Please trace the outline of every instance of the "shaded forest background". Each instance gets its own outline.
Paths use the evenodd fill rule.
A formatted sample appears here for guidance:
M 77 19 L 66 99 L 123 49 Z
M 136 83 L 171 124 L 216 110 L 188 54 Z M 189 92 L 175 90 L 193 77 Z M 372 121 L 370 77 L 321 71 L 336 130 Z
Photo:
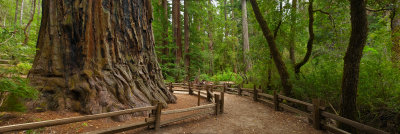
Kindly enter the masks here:
M 153 10 L 153 31 L 156 42 L 157 56 L 166 82 L 201 81 L 233 81 L 237 83 L 244 83 L 245 88 L 260 84 L 265 93 L 275 90 L 283 90 L 278 72 L 270 55 L 269 48 L 255 17 L 251 4 L 243 5 L 242 0 L 222 0 L 182 1 L 152 0 Z M 313 98 L 320 98 L 324 100 L 327 106 L 332 107 L 335 112 L 339 112 L 341 92 L 341 83 L 343 72 L 343 59 L 349 42 L 351 29 L 350 16 L 350 2 L 346 0 L 315 0 L 313 4 L 313 29 L 314 35 L 313 46 L 310 58 L 301 68 L 299 73 L 295 73 L 295 63 L 302 61 L 307 51 L 307 44 L 309 40 L 309 15 L 308 11 L 309 1 L 305 0 L 259 0 L 258 3 L 263 16 L 273 31 L 276 43 L 283 60 L 286 64 L 290 75 L 290 81 L 293 85 L 293 97 L 309 101 Z M 400 131 L 400 47 L 399 43 L 400 33 L 399 0 L 370 0 L 367 4 L 367 17 L 369 25 L 368 36 L 360 66 L 360 75 L 357 96 L 358 117 L 361 122 L 390 131 Z M 16 98 L 34 98 L 39 93 L 30 86 L 25 78 L 31 68 L 36 49 L 41 17 L 41 0 L 0 0 L 0 96 L 1 111 L 24 111 L 22 100 Z M 243 22 L 248 23 L 248 47 L 244 34 Z M 243 21 L 243 7 L 247 9 L 247 22 Z M 3 99 L 6 93 L 11 95 L 7 100 Z M 11 105 L 16 103 L 20 105 Z

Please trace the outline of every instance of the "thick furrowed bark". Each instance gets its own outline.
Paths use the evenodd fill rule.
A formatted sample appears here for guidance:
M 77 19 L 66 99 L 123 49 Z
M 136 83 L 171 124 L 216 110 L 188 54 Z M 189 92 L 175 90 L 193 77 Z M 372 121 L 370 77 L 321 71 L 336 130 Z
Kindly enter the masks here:
M 43 13 L 37 48 L 39 49 L 35 58 L 33 66 L 30 72 L 29 77 L 33 85 L 37 87 L 42 93 L 41 99 L 36 105 L 46 109 L 57 110 L 67 109 L 92 114 L 98 113 L 138 107 L 149 106 L 152 100 L 157 100 L 162 102 L 166 108 L 168 102 L 176 102 L 176 98 L 164 85 L 160 67 L 159 67 L 154 50 L 154 42 L 151 24 L 152 17 L 151 12 L 150 0 L 139 0 L 135 1 L 123 0 L 119 1 L 105 0 L 100 1 L 84 0 L 61 1 L 43 0 Z

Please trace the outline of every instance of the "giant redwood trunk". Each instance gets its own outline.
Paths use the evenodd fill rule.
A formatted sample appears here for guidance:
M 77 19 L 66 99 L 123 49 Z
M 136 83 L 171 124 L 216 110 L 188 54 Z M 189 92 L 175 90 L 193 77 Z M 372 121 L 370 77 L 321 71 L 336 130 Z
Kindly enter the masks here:
M 176 98 L 165 86 L 159 65 L 156 58 L 154 45 L 154 41 L 151 24 L 152 18 L 152 12 L 150 0 L 122 0 L 118 1 L 112 0 L 68 0 L 63 1 L 47 0 L 43 0 L 43 13 L 38 42 L 37 46 L 38 50 L 29 77 L 33 85 L 37 87 L 42 93 L 38 105 L 46 109 L 55 110 L 72 110 L 92 114 L 146 106 L 151 105 L 151 101 L 161 101 L 166 107 L 166 104 L 175 102 Z
M 352 26 L 350 41 L 344 59 L 344 67 L 342 79 L 341 93 L 341 97 L 340 116 L 353 120 L 357 120 L 357 116 L 356 101 L 359 76 L 360 61 L 361 61 L 363 49 L 365 46 L 367 38 L 368 26 L 366 10 L 366 2 L 363 0 L 350 0 L 351 18 L 351 28 Z M 355 133 L 354 128 L 347 125 L 341 124 L 341 128 L 348 131 Z

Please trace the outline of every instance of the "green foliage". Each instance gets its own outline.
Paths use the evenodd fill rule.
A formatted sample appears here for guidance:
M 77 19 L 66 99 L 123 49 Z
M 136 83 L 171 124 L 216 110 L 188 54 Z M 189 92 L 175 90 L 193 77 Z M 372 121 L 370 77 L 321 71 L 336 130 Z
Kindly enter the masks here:
M 218 83 L 220 81 L 232 81 L 236 83 L 242 83 L 243 79 L 241 76 L 235 73 L 231 72 L 227 71 L 229 72 L 222 72 L 218 73 L 215 75 L 211 77 L 211 80 L 215 82 L 216 83 Z
M 18 77 L 13 77 L 11 78 L 0 78 L 0 93 L 9 93 L 8 97 L 0 108 L 1 111 L 25 111 L 25 107 L 24 102 L 25 99 L 33 99 L 37 98 L 38 94 L 38 91 L 30 86 L 29 85 L 29 80 Z

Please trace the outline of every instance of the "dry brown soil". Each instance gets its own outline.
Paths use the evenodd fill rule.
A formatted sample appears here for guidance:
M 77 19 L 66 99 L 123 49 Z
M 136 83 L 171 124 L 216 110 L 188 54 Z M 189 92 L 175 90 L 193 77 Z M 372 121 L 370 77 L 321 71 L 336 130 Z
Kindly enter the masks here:
M 287 112 L 275 112 L 272 108 L 261 103 L 257 103 L 246 97 L 240 97 L 236 95 L 225 94 L 225 113 L 217 116 L 211 115 L 190 119 L 183 121 L 174 123 L 162 128 L 157 132 L 143 128 L 125 132 L 123 133 L 152 133 L 173 134 L 177 133 L 212 134 L 214 133 L 219 134 L 315 134 L 324 133 L 324 132 L 313 129 L 311 125 L 308 123 L 306 118 Z M 50 127 L 34 130 L 35 132 L 44 133 L 79 133 L 93 131 L 131 123 L 140 122 L 144 120 L 144 117 L 137 117 L 124 122 L 115 122 L 109 119 L 94 120 Z M 3 113 L 3 116 L 0 116 L 0 126 L 37 121 L 64 118 L 82 115 L 78 113 L 46 111 L 48 112 L 36 113 L 27 113 L 23 114 L 17 113 Z M 184 94 L 176 94 L 178 101 L 176 104 L 169 104 L 168 108 L 163 110 L 178 109 L 192 107 L 197 105 L 197 97 Z M 192 113 L 182 113 L 180 114 L 175 114 L 162 116 L 162 120 L 165 120 L 190 114 Z M 201 100 L 202 104 L 207 104 L 206 100 Z

